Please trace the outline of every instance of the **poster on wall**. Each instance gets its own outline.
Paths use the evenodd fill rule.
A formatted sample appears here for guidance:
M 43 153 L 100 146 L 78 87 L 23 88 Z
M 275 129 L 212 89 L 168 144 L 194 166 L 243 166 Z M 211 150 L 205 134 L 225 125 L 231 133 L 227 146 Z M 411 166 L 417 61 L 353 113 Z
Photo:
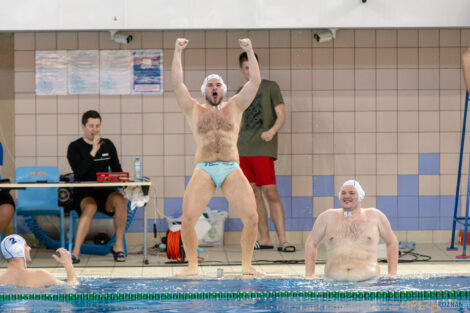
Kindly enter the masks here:
M 162 50 L 132 50 L 133 64 L 132 94 L 159 94 L 163 92 L 162 83 Z
M 102 50 L 100 53 L 100 93 L 110 95 L 129 94 L 131 93 L 132 63 L 132 58 L 130 50 Z
M 99 94 L 99 54 L 97 50 L 75 50 L 68 52 L 69 61 L 68 66 L 68 86 L 69 94 Z
M 36 95 L 63 95 L 67 94 L 67 51 L 57 50 L 55 51 L 36 51 L 35 59 L 36 65 Z

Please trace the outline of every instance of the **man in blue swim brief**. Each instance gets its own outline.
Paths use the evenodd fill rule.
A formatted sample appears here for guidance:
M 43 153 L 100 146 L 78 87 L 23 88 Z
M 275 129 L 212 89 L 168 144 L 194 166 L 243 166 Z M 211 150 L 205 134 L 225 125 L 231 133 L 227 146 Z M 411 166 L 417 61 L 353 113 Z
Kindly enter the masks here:
M 238 135 L 243 111 L 248 108 L 255 96 L 261 80 L 258 64 L 253 51 L 250 39 L 239 39 L 240 48 L 247 52 L 250 69 L 250 77 L 239 93 L 230 98 L 227 102 L 222 101 L 228 89 L 220 76 L 213 74 L 206 77 L 201 87 L 201 92 L 206 102 L 202 104 L 192 97 L 183 81 L 182 53 L 188 44 L 188 40 L 180 37 L 176 40 L 172 68 L 171 79 L 177 102 L 181 108 L 192 131 L 196 145 L 195 162 L 195 169 L 184 194 L 181 236 L 188 260 L 188 266 L 175 276 L 198 275 L 197 240 L 195 229 L 196 223 L 212 197 L 216 189 L 221 189 L 231 208 L 237 211 L 244 225 L 241 237 L 242 257 L 242 274 L 259 275 L 265 274 L 253 268 L 251 263 L 257 232 L 258 217 L 254 193 L 247 179 L 239 167 L 239 156 L 237 146 Z

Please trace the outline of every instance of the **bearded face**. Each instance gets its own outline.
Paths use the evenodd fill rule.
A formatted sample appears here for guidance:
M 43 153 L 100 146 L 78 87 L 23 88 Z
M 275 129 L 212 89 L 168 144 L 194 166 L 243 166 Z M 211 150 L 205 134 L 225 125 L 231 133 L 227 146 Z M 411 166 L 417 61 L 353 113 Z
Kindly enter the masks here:
M 205 93 L 205 98 L 208 103 L 212 106 L 219 106 L 223 99 L 223 94 L 224 92 L 223 87 L 220 81 L 214 78 L 214 79 L 209 80 L 206 86 Z

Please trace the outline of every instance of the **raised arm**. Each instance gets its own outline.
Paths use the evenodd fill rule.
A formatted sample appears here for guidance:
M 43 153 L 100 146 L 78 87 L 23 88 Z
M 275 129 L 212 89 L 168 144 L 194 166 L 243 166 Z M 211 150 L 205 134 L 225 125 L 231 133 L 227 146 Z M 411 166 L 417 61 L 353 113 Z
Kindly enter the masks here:
M 259 66 L 254 53 L 250 39 L 239 39 L 239 43 L 241 48 L 247 53 L 249 65 L 249 79 L 242 88 L 239 93 L 232 97 L 228 102 L 234 101 L 241 110 L 244 111 L 250 105 L 257 93 L 261 80 Z
M 388 276 L 394 276 L 397 274 L 398 252 L 398 241 L 395 235 L 387 218 L 381 211 L 377 210 L 379 221 L 379 230 L 380 236 L 386 245 L 387 256 L 388 270 Z
M 327 220 L 327 211 L 318 216 L 315 222 L 312 230 L 308 236 L 306 240 L 305 247 L 305 275 L 307 279 L 315 278 L 315 266 L 317 255 L 318 246 L 325 235 Z
M 470 46 L 464 53 L 462 56 L 462 63 L 463 67 L 464 77 L 466 84 L 467 89 L 470 93 Z
M 182 53 L 188 44 L 188 40 L 184 38 L 178 38 L 175 43 L 175 48 L 174 55 L 172 63 L 172 70 L 171 75 L 172 87 L 173 87 L 177 102 L 182 109 L 185 114 L 190 111 L 196 101 L 190 94 L 188 90 L 183 81 L 182 57 Z
M 59 257 L 55 254 L 51 256 L 58 262 L 63 265 L 65 270 L 66 270 L 67 276 L 67 283 L 70 284 L 79 284 L 78 278 L 74 269 L 71 256 L 71 253 L 64 249 L 64 248 L 60 248 L 56 250 L 60 255 L 60 257 Z M 60 284 L 64 282 L 57 280 L 56 284 Z

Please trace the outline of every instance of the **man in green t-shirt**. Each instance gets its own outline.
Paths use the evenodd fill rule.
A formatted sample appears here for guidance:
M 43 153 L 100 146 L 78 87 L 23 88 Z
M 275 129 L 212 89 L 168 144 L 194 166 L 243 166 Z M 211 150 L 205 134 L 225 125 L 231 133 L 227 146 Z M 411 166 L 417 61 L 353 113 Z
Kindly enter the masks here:
M 238 147 L 240 158 L 240 166 L 253 189 L 256 199 L 259 218 L 258 226 L 260 234 L 259 240 L 255 244 L 255 249 L 274 249 L 269 234 L 267 211 L 262 197 L 265 196 L 269 204 L 271 216 L 276 229 L 279 244 L 278 251 L 287 252 L 295 252 L 295 246 L 286 241 L 284 211 L 277 189 L 274 162 L 277 158 L 277 133 L 285 122 L 285 106 L 279 86 L 276 82 L 263 79 L 254 100 L 248 108 L 244 111 L 238 141 Z M 240 70 L 247 80 L 249 79 L 249 63 L 246 53 L 242 53 L 239 58 Z

